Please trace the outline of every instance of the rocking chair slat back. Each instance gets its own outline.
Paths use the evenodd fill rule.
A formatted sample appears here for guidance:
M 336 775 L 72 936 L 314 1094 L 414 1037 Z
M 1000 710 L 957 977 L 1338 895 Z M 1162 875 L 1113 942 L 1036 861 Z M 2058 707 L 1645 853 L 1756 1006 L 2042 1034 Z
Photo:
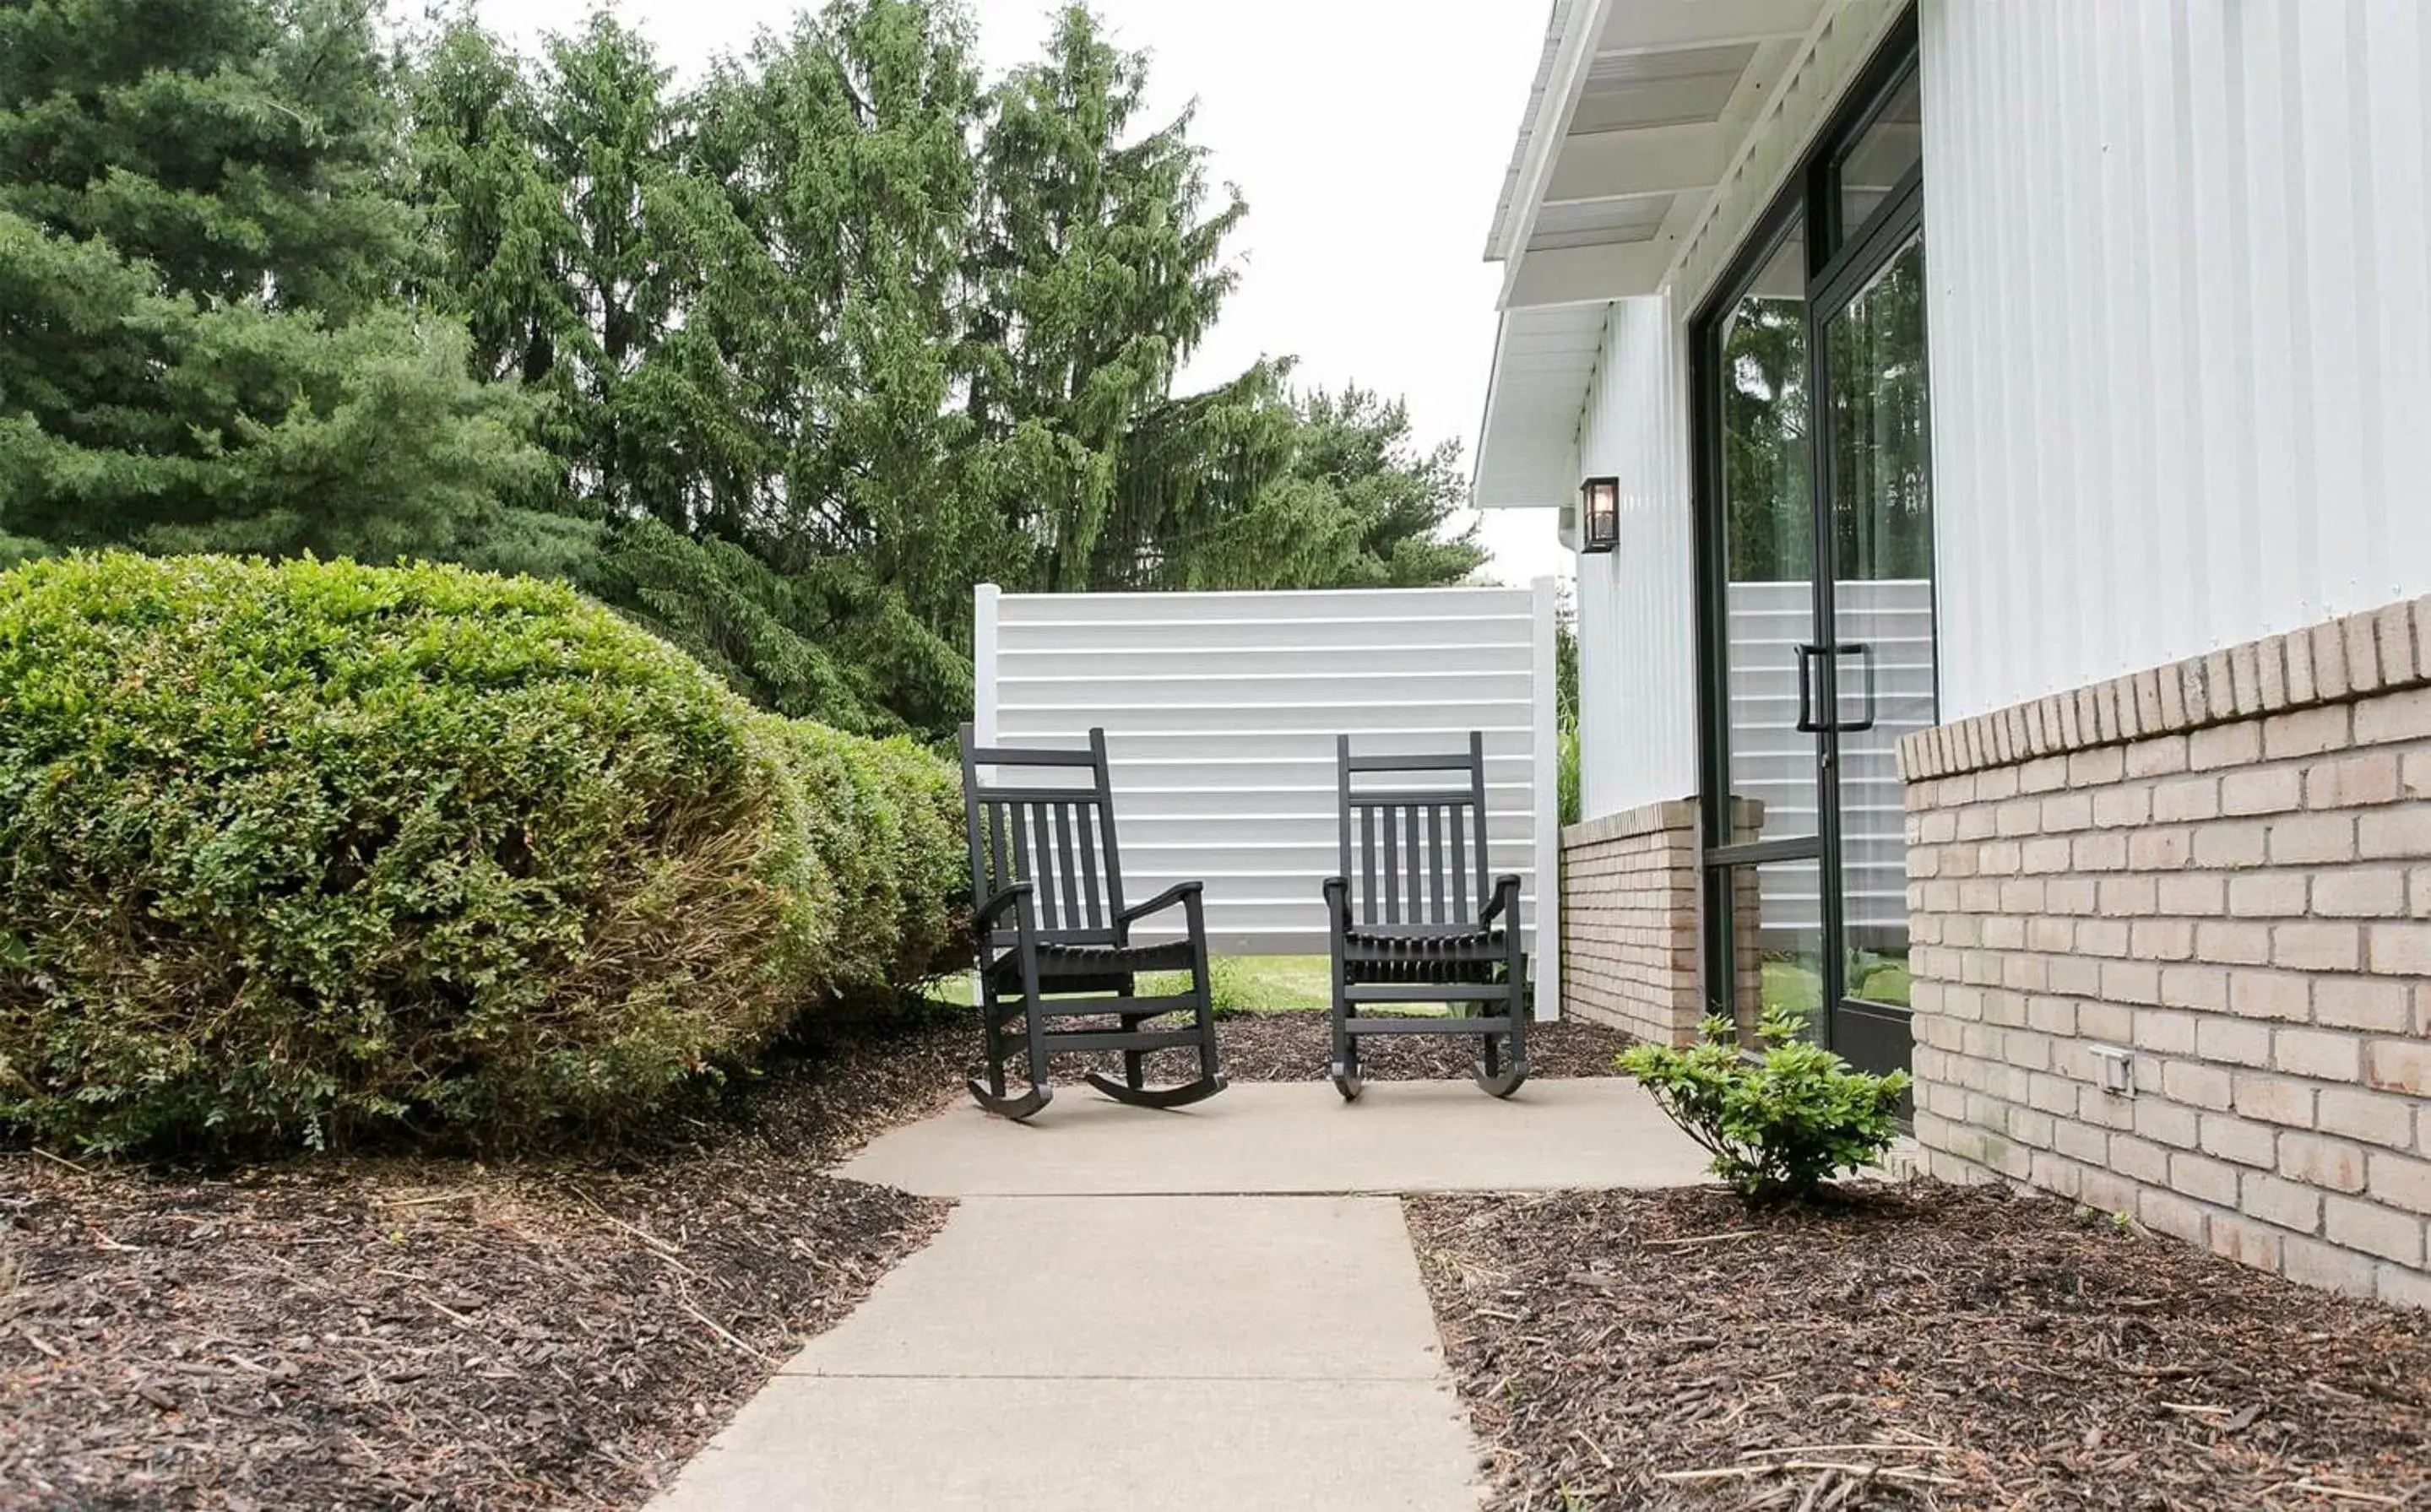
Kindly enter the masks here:
M 1359 923 L 1456 929 L 1472 926 L 1489 896 L 1483 733 L 1471 731 L 1467 753 L 1411 756 L 1352 756 L 1348 736 L 1339 737 L 1340 874 L 1350 882 L 1352 918 Z M 1459 773 L 1467 779 L 1464 787 L 1411 787 L 1407 778 L 1430 773 Z M 1360 777 L 1403 780 L 1361 782 Z
M 1019 882 L 1031 883 L 1038 939 L 1053 943 L 1110 943 L 1116 939 L 1115 922 L 1124 906 L 1103 731 L 1093 729 L 1087 749 L 979 747 L 966 725 L 961 739 L 966 817 L 975 896 L 985 901 Z M 1080 769 L 1088 781 L 1056 785 L 1047 773 Z M 1014 922 L 1009 914 L 998 922 L 997 936 L 1011 939 Z M 996 780 L 981 781 L 983 769 Z

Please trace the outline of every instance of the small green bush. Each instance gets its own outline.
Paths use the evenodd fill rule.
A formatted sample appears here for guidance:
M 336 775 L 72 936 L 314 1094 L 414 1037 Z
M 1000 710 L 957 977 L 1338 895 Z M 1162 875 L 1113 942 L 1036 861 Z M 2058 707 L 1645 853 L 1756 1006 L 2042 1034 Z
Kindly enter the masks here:
M 1906 1073 L 1872 1074 L 1853 1071 L 1836 1055 L 1805 1038 L 1805 1022 L 1795 1013 L 1769 1012 L 1757 1026 L 1762 1054 L 1752 1059 L 1741 1054 L 1733 1022 L 1719 1016 L 1705 1021 L 1702 1042 L 1684 1048 L 1641 1043 L 1619 1055 L 1618 1066 L 1644 1086 L 1668 1115 L 1714 1156 L 1711 1170 L 1752 1204 L 1808 1197 L 1829 1178 L 1877 1161 L 1896 1136 L 1898 1108 L 1909 1084 Z
M 558 1121 L 615 1121 L 645 1111 L 679 1080 L 757 1049 L 837 989 L 925 964 L 946 934 L 936 816 L 952 776 L 921 752 L 812 732 L 751 710 L 691 659 L 564 588 L 450 569 L 111 555 L 36 562 L 0 577 L 0 1122 L 98 1150 L 180 1140 L 236 1148 L 326 1142 L 381 1129 L 504 1143 Z M 864 936 L 852 912 L 876 897 L 892 907 L 881 929 Z

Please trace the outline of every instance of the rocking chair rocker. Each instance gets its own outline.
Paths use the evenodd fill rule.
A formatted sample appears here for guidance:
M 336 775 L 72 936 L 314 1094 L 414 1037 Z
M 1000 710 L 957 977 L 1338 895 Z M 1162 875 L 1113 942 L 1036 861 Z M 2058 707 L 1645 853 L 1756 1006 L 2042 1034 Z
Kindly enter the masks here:
M 1124 1079 L 1089 1072 L 1088 1084 L 1117 1103 L 1174 1109 L 1223 1090 L 1210 993 L 1201 882 L 1184 882 L 1134 907 L 1124 903 L 1104 731 L 1092 729 L 1087 750 L 981 747 L 968 723 L 959 732 L 973 881 L 973 939 L 981 990 L 985 1079 L 968 1083 L 981 1107 L 1013 1121 L 1028 1120 L 1049 1104 L 1048 1057 L 1059 1052 L 1120 1051 Z M 1149 1087 L 1143 1059 L 1148 1051 L 1191 1046 L 1199 1051 L 1199 1076 L 1180 1086 Z M 1137 944 L 1130 936 L 1135 922 L 1179 906 L 1184 912 L 1185 938 Z M 1136 989 L 1139 972 L 1187 971 L 1190 983 L 1182 993 L 1141 996 Z M 1056 1029 L 1053 1021 L 1081 1016 L 1114 1016 L 1121 1028 Z M 1019 1094 L 1008 1091 L 1005 1062 L 1025 1055 L 1028 1085 Z M 1143 1028 L 1151 1020 L 1177 1013 L 1192 1016 L 1188 1028 Z M 1029 786 L 1011 779 L 1023 768 L 1035 773 Z M 995 769 L 996 784 L 981 783 L 981 768 Z M 1055 778 L 1078 773 L 1086 786 Z
M 1482 733 L 1471 732 L 1466 754 L 1353 756 L 1349 736 L 1338 738 L 1340 873 L 1322 884 L 1330 919 L 1333 993 L 1333 1081 L 1347 1102 L 1363 1091 L 1359 1042 L 1371 1035 L 1468 1035 L 1482 1041 L 1473 1079 L 1498 1099 L 1512 1096 L 1530 1074 L 1525 1042 L 1528 1010 L 1517 875 L 1502 874 L 1487 889 L 1487 828 Z M 1366 1017 L 1372 1005 L 1417 1003 L 1477 1005 L 1474 1017 Z M 1437 773 L 1460 775 L 1459 785 L 1414 786 Z

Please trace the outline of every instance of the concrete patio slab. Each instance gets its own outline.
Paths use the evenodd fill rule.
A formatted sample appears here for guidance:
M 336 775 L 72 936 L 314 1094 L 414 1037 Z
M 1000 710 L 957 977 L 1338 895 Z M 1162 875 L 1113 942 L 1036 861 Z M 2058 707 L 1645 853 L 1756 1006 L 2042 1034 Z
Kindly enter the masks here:
M 1534 1080 L 1509 1102 L 1492 1100 L 1467 1083 L 1371 1083 L 1360 1103 L 1347 1105 L 1326 1083 L 1249 1083 L 1181 1112 L 1157 1112 L 1121 1106 L 1081 1086 L 1058 1088 L 1057 1101 L 1028 1125 L 992 1119 L 969 1105 L 884 1135 L 838 1171 L 844 1176 L 936 1196 L 1126 1195 L 1205 1193 L 1376 1193 L 1674 1187 L 1705 1181 L 1706 1154 L 1675 1128 L 1639 1088 L 1625 1079 Z
M 911 1376 L 985 1372 L 1114 1378 L 1430 1380 L 1441 1366 L 1434 1327 L 1397 1201 L 1377 1197 L 1057 1198 L 975 1198 L 961 1204 L 941 1238 L 891 1272 L 860 1308 L 785 1368 L 792 1374 Z
M 928 1512 L 992 1511 L 1013 1502 L 1200 1512 L 1320 1508 L 1333 1512 L 1474 1512 L 1476 1451 L 1441 1361 L 1436 1332 L 1396 1200 L 1387 1197 L 981 1197 L 960 1203 L 935 1241 L 887 1275 L 855 1315 L 808 1345 L 688 1467 L 658 1505 L 665 1512 L 914 1508 Z
M 680 1482 L 656 1504 L 664 1512 L 957 1512 L 1011 1507 L 1151 1509 L 1174 1512 L 1475 1512 L 1475 1450 L 1450 1389 L 1430 1381 L 1294 1381 L 784 1376 L 772 1383 L 686 1470 Z

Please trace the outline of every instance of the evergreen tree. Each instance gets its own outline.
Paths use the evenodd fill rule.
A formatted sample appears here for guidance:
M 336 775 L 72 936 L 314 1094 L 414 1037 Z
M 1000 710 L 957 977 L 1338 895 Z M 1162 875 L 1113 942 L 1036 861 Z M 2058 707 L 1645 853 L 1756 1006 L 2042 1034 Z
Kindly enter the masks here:
M 602 12 L 578 37 L 549 39 L 542 61 L 527 65 L 468 21 L 448 28 L 429 51 L 414 86 L 416 160 L 438 236 L 434 291 L 472 319 L 491 372 L 517 374 L 554 396 L 563 420 L 550 431 L 571 501 L 608 526 L 585 584 L 710 662 L 761 702 L 857 729 L 947 723 L 967 703 L 968 659 L 929 627 L 967 607 L 968 586 L 989 557 L 947 519 L 963 498 L 949 395 L 955 296 L 970 208 L 969 143 L 979 98 L 961 12 L 901 0 L 851 0 L 760 40 L 746 60 L 724 62 L 689 96 L 672 97 L 645 41 Z
M 530 69 L 466 16 L 445 26 L 410 84 L 417 198 L 429 214 L 434 267 L 426 283 L 431 297 L 468 321 L 484 374 L 519 379 L 550 400 L 545 437 L 563 466 L 566 490 L 613 517 L 645 508 L 683 526 L 682 478 L 668 475 L 668 427 L 642 374 L 677 321 L 679 292 L 668 256 L 683 132 L 681 109 L 647 40 L 602 8 L 577 33 L 546 39 L 543 62 Z
M 1216 424 L 1206 413 L 1163 411 L 1181 364 L 1211 327 L 1236 277 L 1220 250 L 1247 208 L 1234 190 L 1209 214 L 1202 150 L 1188 140 L 1189 112 L 1134 141 L 1127 136 L 1143 108 L 1147 60 L 1111 46 L 1085 8 L 1073 4 L 1059 14 L 1045 62 L 1017 72 L 996 91 L 982 146 L 982 198 L 971 269 L 977 302 L 967 407 L 994 452 L 985 480 L 1005 517 L 1030 539 L 1037 561 L 1025 585 L 1051 591 L 1099 587 L 1099 550 L 1119 493 L 1120 460 L 1127 446 L 1158 452 L 1158 441 L 1132 434 L 1146 419 Z M 1133 519 L 1122 535 L 1130 540 L 1156 536 L 1158 522 Z M 1239 415 L 1228 423 L 1254 428 L 1255 416 Z M 1146 490 L 1133 502 L 1174 496 Z
M 540 148 L 542 108 L 525 62 L 467 15 L 446 24 L 408 75 L 407 93 L 411 121 L 408 168 L 412 199 L 426 216 L 429 244 L 416 285 L 422 297 L 464 318 L 473 340 L 476 370 L 489 378 L 518 378 L 537 391 L 555 377 L 560 346 L 581 340 L 582 322 L 563 275 L 569 240 L 562 189 L 545 170 Z
M 1447 534 L 1468 495 L 1457 441 L 1444 441 L 1429 452 L 1417 451 L 1405 403 L 1353 386 L 1335 393 L 1313 389 L 1297 401 L 1300 423 L 1292 475 L 1326 485 L 1335 495 L 1356 547 L 1353 566 L 1335 581 L 1343 586 L 1417 587 L 1464 581 L 1484 566 L 1487 554 L 1476 543 L 1474 528 Z
M 1245 212 L 1238 192 L 1211 191 L 1188 116 L 1145 123 L 1146 59 L 1112 46 L 1085 8 L 1059 11 L 1043 58 L 984 91 L 961 0 L 831 0 L 679 91 L 645 40 L 606 10 L 527 58 L 461 16 L 392 75 L 369 14 L 333 0 L 0 0 L 0 564 L 48 546 L 104 544 L 453 558 L 574 579 L 705 659 L 758 702 L 855 728 L 943 731 L 967 707 L 969 588 L 985 577 L 1017 590 L 1296 587 L 1457 581 L 1480 562 L 1473 541 L 1446 534 L 1461 491 L 1452 450 L 1419 451 L 1400 407 L 1362 391 L 1291 393 L 1288 361 L 1263 363 L 1202 391 L 1176 393 L 1177 375 L 1233 286 L 1222 247 Z
M 1428 586 L 1458 582 L 1474 574 L 1486 561 L 1473 530 L 1446 535 L 1467 494 L 1454 442 L 1422 454 L 1414 447 L 1405 406 L 1353 387 L 1335 395 L 1320 389 L 1285 398 L 1281 369 L 1262 366 L 1222 390 L 1170 404 L 1140 429 L 1126 457 L 1119 521 L 1152 518 L 1162 522 L 1152 544 L 1143 539 L 1130 560 L 1132 572 L 1116 586 L 1164 589 L 1231 590 Z
M 375 558 L 458 550 L 499 523 L 499 490 L 528 482 L 535 457 L 519 439 L 528 413 L 518 396 L 470 382 L 461 331 L 381 303 L 402 269 L 408 212 L 382 192 L 390 117 L 384 71 L 367 14 L 310 0 L 35 1 L 0 8 L 0 535 L 25 541 L 345 553 Z
M 951 407 L 962 269 L 972 214 L 974 173 L 969 145 L 980 103 L 967 20 L 956 7 L 912 0 L 843 0 L 782 35 L 763 35 L 746 65 L 722 68 L 696 102 L 695 181 L 718 187 L 718 215 L 701 214 L 686 338 L 708 340 L 730 373 L 725 390 L 757 424 L 760 456 L 747 498 L 718 498 L 706 517 L 724 530 L 760 541 L 780 570 L 844 553 L 861 558 L 875 580 L 920 589 L 962 579 L 998 557 L 1000 540 L 974 540 L 958 469 L 968 423 Z M 682 372 L 698 374 L 712 354 L 688 351 Z
M 0 206 L 69 241 L 104 240 L 123 257 L 151 265 L 167 291 L 218 303 L 256 297 L 270 307 L 347 316 L 383 296 L 405 245 L 411 223 L 385 188 L 393 119 L 389 77 L 365 5 L 336 0 L 15 0 L 0 8 Z
M 665 428 L 634 379 L 667 331 L 675 314 L 675 291 L 659 248 L 658 225 L 678 150 L 679 118 L 664 91 L 671 74 L 658 63 L 646 40 L 601 9 L 578 35 L 550 39 L 538 128 L 543 172 L 561 199 L 562 234 L 553 273 L 578 319 L 562 331 L 548 389 L 562 397 L 561 411 L 574 438 L 572 457 L 582 490 L 617 515 L 636 507 L 681 518 L 661 470 Z

